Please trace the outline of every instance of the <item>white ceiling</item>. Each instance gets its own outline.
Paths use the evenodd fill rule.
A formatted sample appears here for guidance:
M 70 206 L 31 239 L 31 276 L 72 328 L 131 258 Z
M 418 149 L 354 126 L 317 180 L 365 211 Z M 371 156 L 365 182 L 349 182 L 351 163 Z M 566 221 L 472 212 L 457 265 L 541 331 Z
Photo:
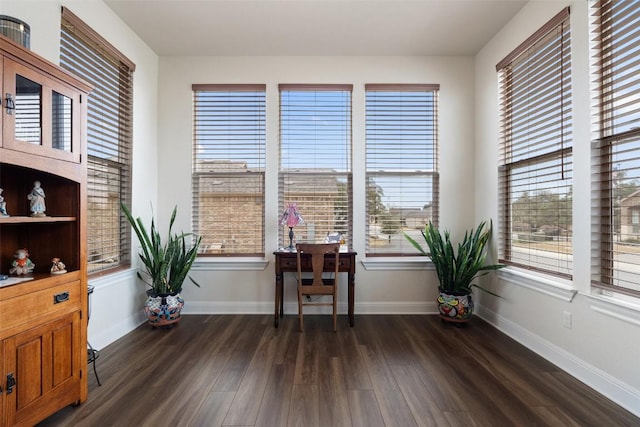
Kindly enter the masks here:
M 104 0 L 107 5 L 160 56 L 194 56 L 229 55 L 233 56 L 278 55 L 471 55 L 476 53 L 517 13 L 528 0 Z

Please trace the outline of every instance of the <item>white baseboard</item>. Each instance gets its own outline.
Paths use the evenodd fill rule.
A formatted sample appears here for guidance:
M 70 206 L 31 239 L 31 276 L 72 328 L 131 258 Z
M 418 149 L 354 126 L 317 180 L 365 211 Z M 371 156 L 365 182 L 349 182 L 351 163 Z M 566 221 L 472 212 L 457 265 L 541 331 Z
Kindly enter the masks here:
M 144 314 L 141 307 L 139 312 L 112 324 L 110 324 L 108 328 L 99 330 L 99 333 L 92 333 L 91 324 L 89 324 L 89 333 L 88 340 L 93 348 L 99 350 L 112 343 L 135 329 L 146 321 Z
M 273 314 L 275 309 L 273 302 L 257 302 L 253 301 L 241 302 L 193 301 L 186 301 L 183 310 L 183 314 Z M 362 303 L 354 305 L 355 314 L 437 314 L 437 304 L 434 302 L 395 302 L 391 303 L 385 302 L 378 302 L 374 303 Z M 305 313 L 312 314 L 327 314 L 331 312 L 331 307 L 312 307 L 305 308 Z M 283 308 L 285 314 L 290 315 L 297 314 L 297 302 L 285 302 Z M 342 303 L 338 302 L 338 314 L 347 314 L 348 310 L 347 303 Z
M 483 319 L 518 342 L 541 356 L 547 360 L 637 416 L 640 416 L 640 391 L 624 383 L 612 376 L 561 348 L 515 323 L 482 306 L 476 306 L 476 314 Z

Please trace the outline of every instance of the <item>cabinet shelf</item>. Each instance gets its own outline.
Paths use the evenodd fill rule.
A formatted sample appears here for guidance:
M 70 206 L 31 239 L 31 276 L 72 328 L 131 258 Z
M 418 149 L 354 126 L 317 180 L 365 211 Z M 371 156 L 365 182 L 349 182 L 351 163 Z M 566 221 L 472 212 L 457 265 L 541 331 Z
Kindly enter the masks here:
M 66 222 L 76 222 L 76 216 L 51 216 L 41 217 L 19 216 L 11 216 L 9 217 L 0 217 L 0 224 L 15 224 L 38 223 L 43 223 Z

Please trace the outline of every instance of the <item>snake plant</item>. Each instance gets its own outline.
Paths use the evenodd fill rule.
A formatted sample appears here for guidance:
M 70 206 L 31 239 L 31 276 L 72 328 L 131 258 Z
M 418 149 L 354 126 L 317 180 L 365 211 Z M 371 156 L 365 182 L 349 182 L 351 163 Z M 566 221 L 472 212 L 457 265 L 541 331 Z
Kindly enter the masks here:
M 151 295 L 167 295 L 181 292 L 184 280 L 188 277 L 196 286 L 200 286 L 188 273 L 196 258 L 198 249 L 202 238 L 191 233 L 172 233 L 172 229 L 177 213 L 177 205 L 173 210 L 166 239 L 164 243 L 152 217 L 150 232 L 146 229 L 140 217 L 134 218 L 126 204 L 121 204 L 122 210 L 137 236 L 141 246 L 140 258 L 144 267 L 144 276 L 139 270 L 136 275 L 150 287 Z M 193 238 L 195 243 L 191 246 L 187 246 L 187 240 Z
M 441 292 L 467 294 L 475 287 L 493 295 L 498 295 L 472 282 L 478 277 L 486 274 L 491 270 L 496 270 L 506 266 L 499 264 L 485 265 L 486 249 L 491 234 L 492 224 L 483 221 L 474 229 L 466 231 L 463 239 L 458 245 L 456 253 L 450 237 L 450 232 L 446 229 L 443 234 L 430 222 L 421 231 L 428 248 L 428 252 L 414 239 L 404 232 L 404 234 L 408 241 L 422 254 L 430 258 L 436 270 L 439 281 L 439 288 Z

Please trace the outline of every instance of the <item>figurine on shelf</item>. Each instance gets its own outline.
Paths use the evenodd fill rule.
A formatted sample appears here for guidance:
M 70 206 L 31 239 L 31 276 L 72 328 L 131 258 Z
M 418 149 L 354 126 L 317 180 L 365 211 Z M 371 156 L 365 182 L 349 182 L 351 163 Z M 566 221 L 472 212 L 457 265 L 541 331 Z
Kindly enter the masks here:
M 4 189 L 0 188 L 0 216 L 4 217 L 8 217 L 10 215 L 7 213 L 6 206 L 6 202 L 4 201 L 4 197 L 2 196 L 3 190 Z
M 66 267 L 64 263 L 60 261 L 60 258 L 55 257 L 51 259 L 52 263 L 51 272 L 53 274 L 63 274 L 67 272 Z
M 29 251 L 25 248 L 23 249 L 19 249 L 15 252 L 14 256 L 16 259 L 12 262 L 12 267 L 9 272 L 11 274 L 15 274 L 19 275 L 24 274 L 28 274 L 33 272 L 35 265 L 29 258 Z
M 45 193 L 41 186 L 41 182 L 37 180 L 34 182 L 34 186 L 31 192 L 27 197 L 30 202 L 31 216 L 36 217 L 41 217 L 45 216 Z

